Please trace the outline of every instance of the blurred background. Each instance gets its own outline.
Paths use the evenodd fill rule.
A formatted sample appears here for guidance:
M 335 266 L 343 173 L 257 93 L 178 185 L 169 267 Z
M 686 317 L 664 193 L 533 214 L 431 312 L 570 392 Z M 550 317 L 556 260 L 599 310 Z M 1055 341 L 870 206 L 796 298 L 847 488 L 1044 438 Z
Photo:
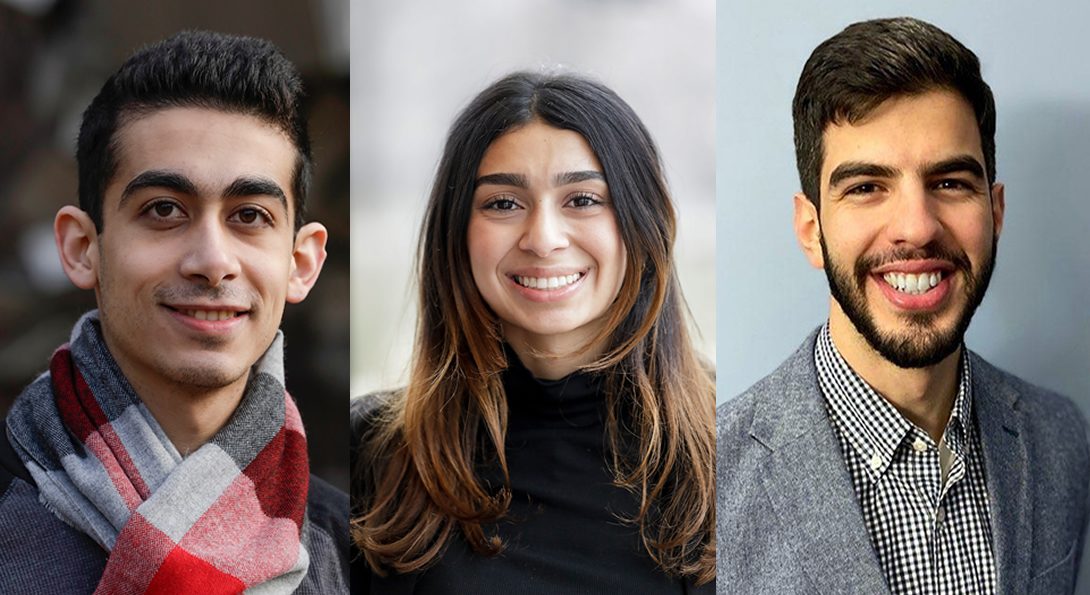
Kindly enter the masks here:
M 134 0 L 0 0 L 0 126 L 4 139 L 0 144 L 0 414 L 4 414 L 21 389 L 46 369 L 51 351 L 66 341 L 79 314 L 95 306 L 93 293 L 75 289 L 61 271 L 52 236 L 52 218 L 61 205 L 77 203 L 75 145 L 81 114 L 106 80 L 135 49 L 189 27 L 262 37 L 273 41 L 300 69 L 305 80 L 316 169 L 308 207 L 309 219 L 323 222 L 330 230 L 329 255 L 320 279 L 305 303 L 288 306 L 283 323 L 287 348 L 287 387 L 296 399 L 308 431 L 312 471 L 347 490 L 347 429 L 344 395 L 348 394 L 348 230 L 348 179 L 349 61 L 348 0 L 268 1 L 171 0 L 151 3 Z
M 681 283 L 700 332 L 697 345 L 708 358 L 715 359 L 714 100 L 715 5 L 707 0 L 470 0 L 452 3 L 425 0 L 408 0 L 399 2 L 355 4 L 351 13 L 352 178 L 352 396 L 405 383 L 415 324 L 414 252 L 424 209 L 447 130 L 459 110 L 490 83 L 513 70 L 564 71 L 588 75 L 608 85 L 633 107 L 657 142 L 679 214 L 677 253 Z

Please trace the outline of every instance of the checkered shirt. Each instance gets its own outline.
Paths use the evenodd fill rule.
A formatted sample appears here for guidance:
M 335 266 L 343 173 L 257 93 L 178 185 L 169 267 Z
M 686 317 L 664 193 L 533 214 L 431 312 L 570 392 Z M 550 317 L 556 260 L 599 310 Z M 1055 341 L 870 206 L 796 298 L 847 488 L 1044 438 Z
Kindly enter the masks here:
M 991 594 L 996 592 L 996 575 L 986 478 L 979 435 L 972 413 L 971 372 L 968 358 L 962 357 L 958 394 L 942 438 L 953 455 L 946 482 L 942 482 L 939 448 L 927 433 L 909 421 L 850 368 L 832 342 L 827 323 L 817 339 L 814 358 L 829 417 L 843 454 L 873 547 L 892 593 Z

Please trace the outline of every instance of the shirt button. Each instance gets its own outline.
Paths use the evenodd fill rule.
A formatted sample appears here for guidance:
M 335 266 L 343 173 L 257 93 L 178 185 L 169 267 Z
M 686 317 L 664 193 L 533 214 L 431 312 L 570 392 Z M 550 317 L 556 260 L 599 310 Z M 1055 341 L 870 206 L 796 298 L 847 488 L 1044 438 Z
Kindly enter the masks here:
M 927 450 L 928 446 L 925 441 L 921 437 L 917 437 L 912 444 L 912 447 L 916 452 L 921 453 Z
M 877 471 L 881 468 L 884 462 L 882 458 L 879 454 L 876 453 L 872 455 L 870 461 L 870 465 L 873 471 Z

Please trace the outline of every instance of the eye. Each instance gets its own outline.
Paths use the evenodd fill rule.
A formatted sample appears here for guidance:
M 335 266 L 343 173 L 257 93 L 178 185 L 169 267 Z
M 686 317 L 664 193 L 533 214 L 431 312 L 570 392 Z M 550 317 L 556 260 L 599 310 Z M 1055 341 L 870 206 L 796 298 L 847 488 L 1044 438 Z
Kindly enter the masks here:
M 975 191 L 975 187 L 972 185 L 960 179 L 942 179 L 934 187 L 939 190 L 954 191 L 960 192 L 963 191 Z
M 602 200 L 594 195 L 587 193 L 581 193 L 573 196 L 569 199 L 568 204 L 573 207 L 578 208 L 587 208 L 602 204 L 604 204 Z
M 139 213 L 143 216 L 147 216 L 159 221 L 173 220 L 178 219 L 184 216 L 184 212 L 179 204 L 172 200 L 160 199 L 147 204 Z
M 512 198 L 502 196 L 489 200 L 481 207 L 486 210 L 501 211 L 512 211 L 517 209 L 520 207 Z
M 244 206 L 235 211 L 231 216 L 231 219 L 246 225 L 259 225 L 257 226 L 271 225 L 273 221 L 272 216 L 265 210 L 255 206 Z
M 867 195 L 875 193 L 879 191 L 879 186 L 874 183 L 863 183 L 852 187 L 845 191 L 844 195 Z

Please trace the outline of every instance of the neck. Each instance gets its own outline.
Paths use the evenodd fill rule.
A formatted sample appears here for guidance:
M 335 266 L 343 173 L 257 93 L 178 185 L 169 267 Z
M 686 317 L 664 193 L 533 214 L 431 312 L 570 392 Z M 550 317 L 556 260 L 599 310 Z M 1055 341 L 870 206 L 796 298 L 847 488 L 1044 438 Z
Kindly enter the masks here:
M 893 406 L 907 419 L 925 431 L 937 442 L 940 438 L 949 419 L 958 388 L 960 347 L 941 361 L 931 366 L 911 369 L 898 367 L 875 351 L 833 300 L 830 317 L 830 332 L 834 345 L 852 369 Z
M 180 454 L 184 457 L 198 449 L 224 427 L 242 400 L 247 378 L 243 377 L 240 382 L 217 389 L 209 389 L 172 385 L 153 386 L 130 379 L 133 388 Z
M 246 374 L 224 386 L 216 387 L 196 386 L 165 378 L 154 370 L 150 370 L 118 356 L 119 351 L 112 348 L 109 336 L 103 333 L 106 344 L 127 381 L 180 454 L 184 457 L 198 449 L 223 428 L 241 402 L 249 378 Z
M 585 350 L 595 333 L 572 333 L 557 335 L 536 335 L 520 329 L 504 328 L 504 336 L 523 364 L 535 378 L 546 380 L 554 380 L 562 378 L 592 363 L 602 355 L 603 345 L 594 345 Z

